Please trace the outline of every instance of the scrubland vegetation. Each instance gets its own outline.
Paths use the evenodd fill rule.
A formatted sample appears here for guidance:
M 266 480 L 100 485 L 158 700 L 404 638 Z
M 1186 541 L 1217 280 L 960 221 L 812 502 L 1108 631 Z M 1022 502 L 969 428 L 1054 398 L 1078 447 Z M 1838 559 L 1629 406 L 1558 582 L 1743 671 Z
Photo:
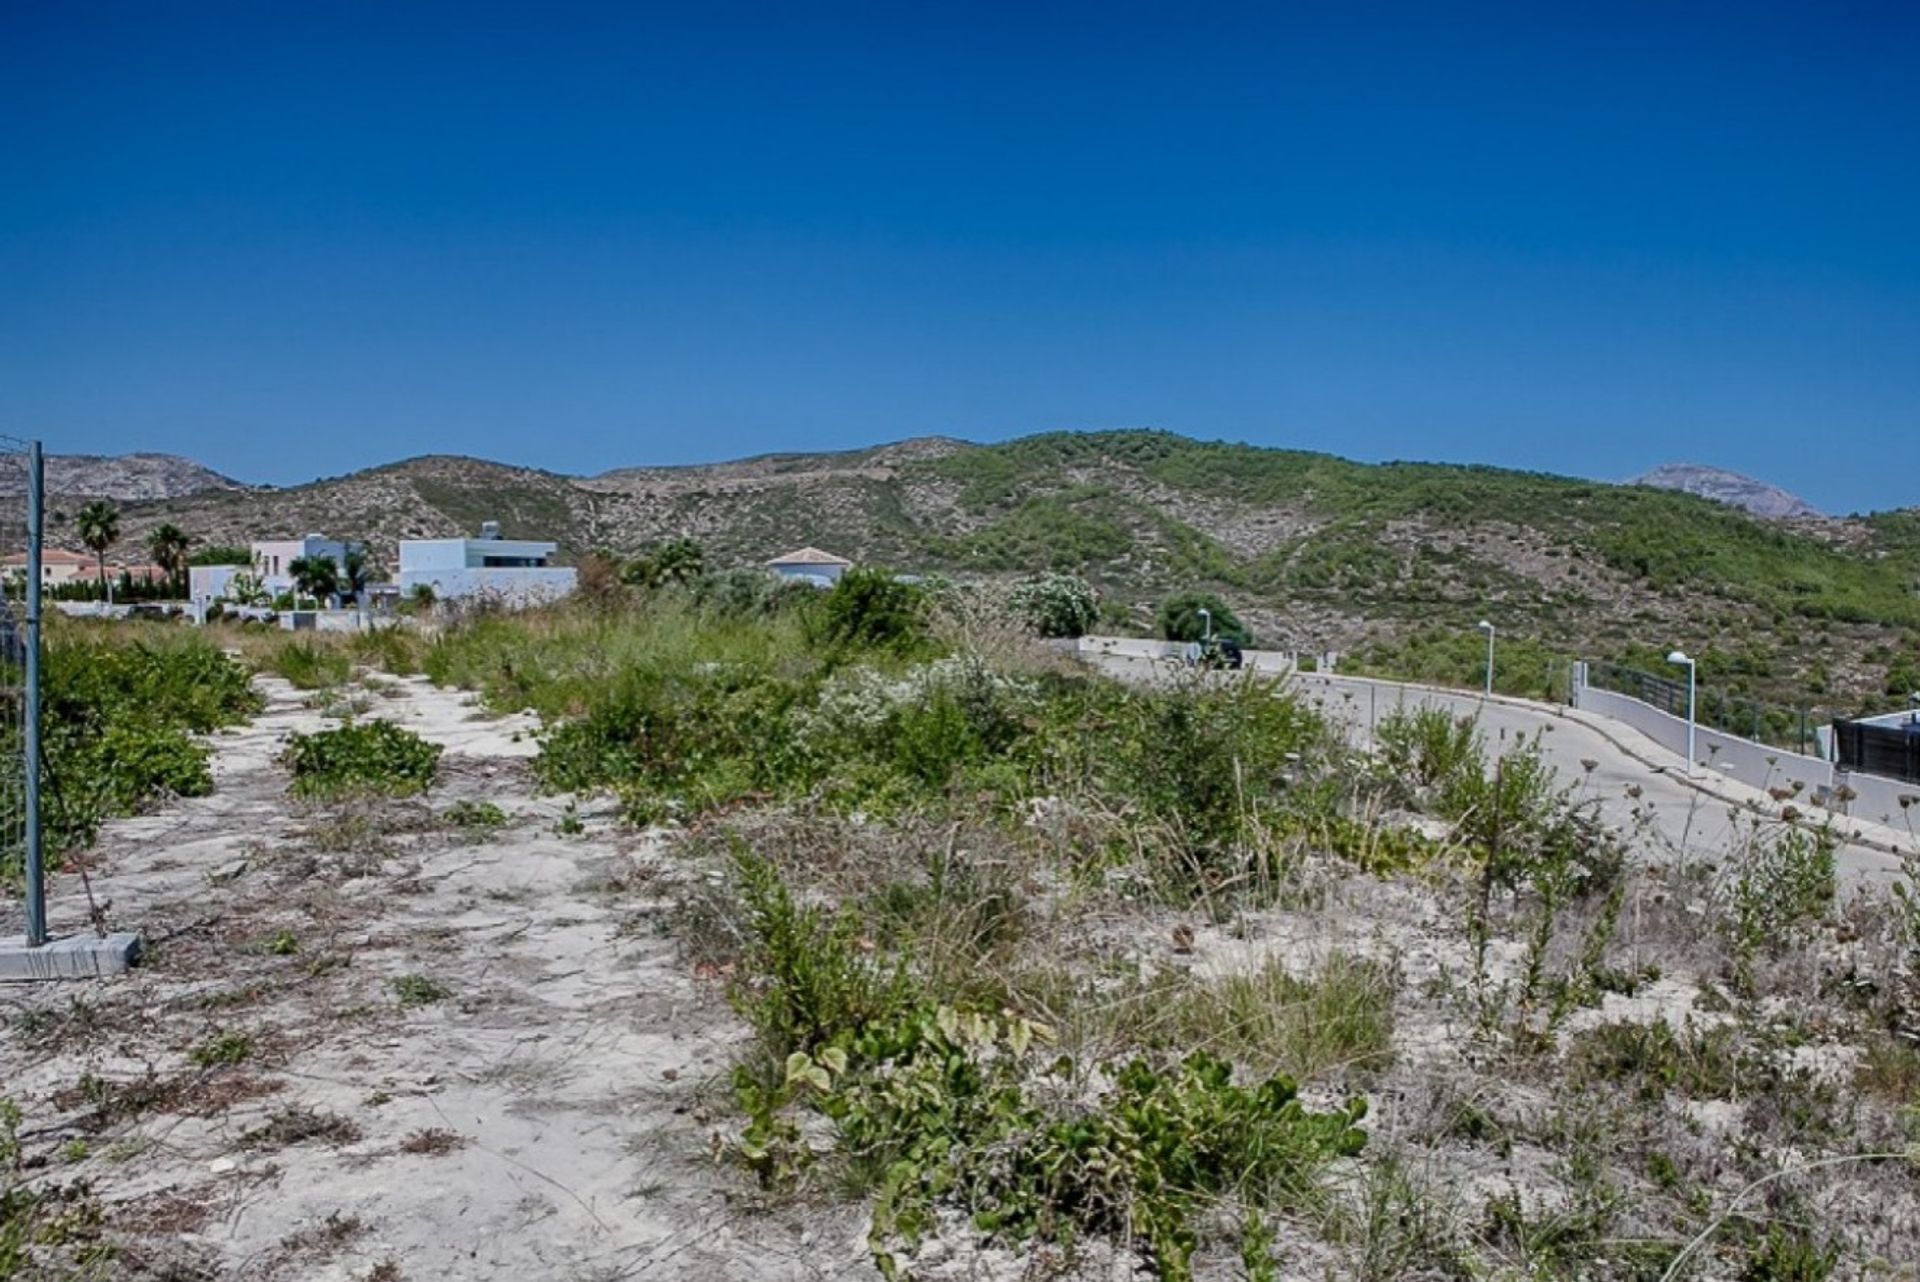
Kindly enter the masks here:
M 1583 781 L 1555 779 L 1531 744 L 1486 745 L 1471 725 L 1431 713 L 1390 718 L 1372 758 L 1356 755 L 1281 687 L 1200 674 L 1130 688 L 1062 662 L 983 606 L 857 584 L 773 615 L 715 612 L 672 592 L 631 607 L 472 621 L 431 648 L 425 671 L 547 720 L 537 775 L 552 790 L 612 790 L 634 824 L 660 824 L 686 877 L 678 932 L 691 964 L 717 979 L 754 1035 L 727 1088 L 737 1112 L 720 1149 L 771 1200 L 865 1200 L 875 1264 L 888 1277 L 938 1276 L 955 1243 L 1018 1251 L 1042 1270 L 1118 1252 L 1155 1276 L 1612 1277 L 1819 1278 L 1901 1273 L 1920 1252 L 1920 1190 L 1912 1149 L 1920 1123 L 1919 920 L 1903 898 L 1837 897 L 1830 841 L 1808 827 L 1749 822 L 1738 850 L 1658 850 L 1647 833 L 1604 831 Z
M 260 706 L 246 672 L 200 635 L 173 628 L 124 629 L 60 619 L 48 632 L 43 662 L 44 852 L 50 863 L 91 841 L 104 819 L 130 814 L 165 796 L 200 796 L 212 788 L 207 746 L 196 737 L 243 720 Z M 1 806 L 0 831 L 19 832 L 22 801 L 16 775 L 11 775 Z M 6 851 L 6 877 L 19 878 L 21 850 Z M 21 752 L 17 737 L 3 746 L 6 753 Z
M 831 593 L 747 601 L 689 587 L 621 589 L 561 611 L 468 619 L 435 638 L 250 642 L 251 664 L 319 689 L 382 665 L 476 691 L 495 713 L 534 709 L 545 725 L 533 779 L 552 794 L 612 794 L 630 826 L 656 832 L 676 945 L 710 999 L 708 1017 L 743 1029 L 730 1073 L 708 1085 L 714 1149 L 748 1209 L 863 1207 L 873 1266 L 887 1278 L 1074 1276 L 1083 1268 L 1166 1278 L 1901 1278 L 1920 1260 L 1920 912 L 1908 896 L 1836 887 L 1832 842 L 1815 826 L 1745 819 L 1731 849 L 1664 849 L 1650 830 L 1607 830 L 1587 780 L 1554 778 L 1534 743 L 1486 743 L 1473 724 L 1435 713 L 1391 715 L 1359 754 L 1283 687 L 1248 676 L 1192 672 L 1121 685 L 1036 644 L 1006 600 L 853 574 Z M 375 708 L 289 748 L 289 786 L 310 798 L 431 787 L 437 756 L 379 721 Z M 145 640 L 113 648 L 132 673 L 225 659 Z M 183 701 L 179 725 L 203 729 L 246 709 L 235 693 Z M 430 1005 L 446 993 L 401 976 L 394 1001 Z M 473 805 L 447 821 L 485 831 L 498 819 Z

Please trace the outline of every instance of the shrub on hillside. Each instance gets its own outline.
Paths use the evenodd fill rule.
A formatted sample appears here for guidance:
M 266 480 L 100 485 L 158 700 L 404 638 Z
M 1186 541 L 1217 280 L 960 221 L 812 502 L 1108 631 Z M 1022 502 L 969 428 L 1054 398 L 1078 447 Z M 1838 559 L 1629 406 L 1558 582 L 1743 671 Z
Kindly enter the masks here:
M 882 569 L 858 568 L 847 571 L 821 599 L 820 609 L 824 639 L 838 646 L 908 651 L 925 640 L 926 628 L 923 594 L 917 586 L 903 582 Z
M 1159 612 L 1159 628 L 1163 637 L 1172 641 L 1197 642 L 1209 635 L 1245 646 L 1252 645 L 1252 633 L 1225 603 L 1210 593 L 1188 592 L 1174 596 L 1163 602 Z M 1204 609 L 1210 616 L 1210 627 L 1208 617 L 1201 614 Z
M 1022 579 L 1013 589 L 1009 597 L 1009 605 L 1024 626 L 1044 638 L 1073 638 L 1085 635 L 1099 617 L 1100 605 L 1097 593 L 1084 579 L 1064 574 L 1046 574 Z

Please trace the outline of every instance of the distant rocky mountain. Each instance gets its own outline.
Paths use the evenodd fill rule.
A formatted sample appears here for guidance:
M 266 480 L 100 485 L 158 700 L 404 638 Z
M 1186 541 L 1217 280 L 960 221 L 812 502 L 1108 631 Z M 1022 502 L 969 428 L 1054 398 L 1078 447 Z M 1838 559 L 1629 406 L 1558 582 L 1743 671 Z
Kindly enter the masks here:
M 1634 479 L 1633 484 L 1680 491 L 1736 506 L 1762 518 L 1776 520 L 1820 517 L 1821 513 L 1798 496 L 1776 486 L 1733 471 L 1697 464 L 1677 463 L 1662 466 Z
M 240 491 L 248 487 L 201 464 L 181 456 L 159 453 L 133 453 L 114 456 L 48 454 L 45 458 L 45 487 L 47 494 L 64 500 L 102 498 L 128 502 L 174 499 L 210 491 Z M 0 469 L 0 492 L 18 491 L 21 484 L 17 469 Z

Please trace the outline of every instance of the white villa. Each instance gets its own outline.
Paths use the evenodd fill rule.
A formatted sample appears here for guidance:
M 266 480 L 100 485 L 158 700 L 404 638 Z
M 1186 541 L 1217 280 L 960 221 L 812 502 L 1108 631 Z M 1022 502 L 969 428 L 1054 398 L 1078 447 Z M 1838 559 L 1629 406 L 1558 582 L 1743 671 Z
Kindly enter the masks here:
M 248 574 L 271 596 L 293 591 L 295 586 L 291 571 L 293 562 L 306 557 L 319 557 L 333 560 L 340 569 L 344 580 L 346 559 L 350 553 L 364 552 L 364 545 L 358 541 L 330 539 L 320 534 L 308 534 L 305 538 L 256 541 L 251 544 L 251 563 L 247 565 L 221 565 L 193 566 L 189 568 L 189 596 L 196 601 L 211 601 L 226 598 L 235 575 Z
M 772 559 L 765 563 L 765 567 L 781 578 L 807 582 L 823 587 L 830 587 L 852 566 L 853 562 L 812 546 L 807 546 Z
M 497 522 L 486 522 L 478 538 L 403 540 L 399 543 L 398 588 L 403 595 L 411 594 L 424 584 L 439 600 L 488 600 L 515 607 L 544 604 L 571 594 L 576 586 L 576 570 L 552 564 L 558 544 L 548 541 L 502 539 Z

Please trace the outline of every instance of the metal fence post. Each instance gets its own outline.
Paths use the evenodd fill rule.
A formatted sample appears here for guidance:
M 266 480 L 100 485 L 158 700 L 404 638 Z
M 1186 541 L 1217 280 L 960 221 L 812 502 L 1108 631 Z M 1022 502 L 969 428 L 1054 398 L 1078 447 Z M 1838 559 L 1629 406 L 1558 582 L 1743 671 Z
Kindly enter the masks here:
M 44 473 L 42 446 L 37 439 L 29 444 L 27 466 L 27 543 L 24 592 L 26 631 L 23 671 L 24 823 L 25 921 L 26 945 L 34 949 L 47 943 L 46 913 L 41 822 L 41 598 Z

